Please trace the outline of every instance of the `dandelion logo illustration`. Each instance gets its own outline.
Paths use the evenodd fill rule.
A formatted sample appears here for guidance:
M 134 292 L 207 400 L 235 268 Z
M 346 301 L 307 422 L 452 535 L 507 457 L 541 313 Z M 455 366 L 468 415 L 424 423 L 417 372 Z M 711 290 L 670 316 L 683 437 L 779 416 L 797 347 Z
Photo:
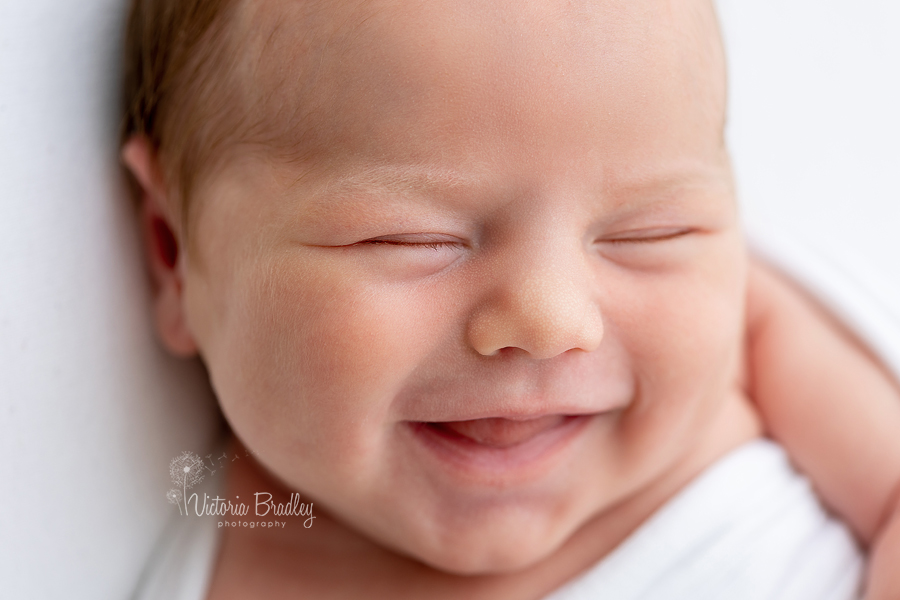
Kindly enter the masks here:
M 166 497 L 169 503 L 177 505 L 179 509 L 180 514 L 184 514 L 181 503 L 183 495 L 183 491 L 175 489 L 171 489 L 166 493 Z
M 180 490 L 176 488 L 169 491 L 166 496 L 170 503 L 178 504 L 181 513 L 181 502 L 184 501 L 184 510 L 183 514 L 187 515 L 187 490 L 200 482 L 204 479 L 204 464 L 200 456 L 192 452 L 186 451 L 171 460 L 169 470 L 173 484 L 181 488 Z

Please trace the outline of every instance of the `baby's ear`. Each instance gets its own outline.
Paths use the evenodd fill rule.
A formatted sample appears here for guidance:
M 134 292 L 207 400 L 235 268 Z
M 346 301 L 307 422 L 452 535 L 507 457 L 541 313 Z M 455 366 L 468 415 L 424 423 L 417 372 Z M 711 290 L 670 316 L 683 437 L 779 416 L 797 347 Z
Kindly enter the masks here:
M 195 355 L 198 348 L 186 320 L 183 290 L 184 278 L 184 263 L 179 230 L 173 217 L 166 187 L 155 149 L 150 141 L 143 135 L 134 135 L 122 146 L 121 159 L 137 184 L 140 204 L 140 223 L 145 253 L 153 283 L 153 303 L 155 322 L 158 335 L 167 349 L 175 355 L 186 357 Z

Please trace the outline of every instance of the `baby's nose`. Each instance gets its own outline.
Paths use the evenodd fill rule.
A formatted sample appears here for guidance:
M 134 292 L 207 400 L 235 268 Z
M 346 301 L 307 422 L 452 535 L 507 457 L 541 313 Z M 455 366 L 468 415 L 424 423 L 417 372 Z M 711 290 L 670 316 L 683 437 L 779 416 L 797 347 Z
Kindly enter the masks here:
M 470 345 L 480 354 L 490 356 L 505 348 L 517 348 L 525 351 L 534 358 L 541 359 L 551 358 L 572 349 L 577 349 L 590 352 L 598 348 L 603 336 L 603 323 L 596 296 L 594 280 L 585 256 L 579 253 L 564 257 L 557 252 L 517 263 L 515 268 L 498 270 L 507 274 L 493 278 L 484 300 L 470 319 L 468 331 Z M 510 260 L 517 261 L 522 257 L 515 257 Z

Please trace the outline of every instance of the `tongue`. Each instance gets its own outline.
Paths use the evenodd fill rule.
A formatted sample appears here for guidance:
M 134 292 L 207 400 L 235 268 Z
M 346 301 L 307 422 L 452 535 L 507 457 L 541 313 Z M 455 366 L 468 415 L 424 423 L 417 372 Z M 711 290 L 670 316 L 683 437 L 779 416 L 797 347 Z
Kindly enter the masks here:
M 455 434 L 480 444 L 493 447 L 504 448 L 513 446 L 526 442 L 539 434 L 563 423 L 565 417 L 561 415 L 555 415 L 524 420 L 515 420 L 503 418 L 488 418 L 471 420 L 436 423 L 431 424 L 438 428 Z

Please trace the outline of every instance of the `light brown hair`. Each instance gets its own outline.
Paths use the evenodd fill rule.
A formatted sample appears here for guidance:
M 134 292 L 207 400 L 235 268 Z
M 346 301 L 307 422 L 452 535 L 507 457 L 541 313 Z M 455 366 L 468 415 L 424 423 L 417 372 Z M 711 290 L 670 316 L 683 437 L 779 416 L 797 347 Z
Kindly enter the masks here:
M 229 142 L 240 118 L 234 101 L 237 61 L 229 24 L 238 0 L 133 0 L 129 11 L 125 35 L 124 94 L 124 117 L 121 132 L 121 144 L 134 135 L 144 135 L 156 151 L 166 182 L 177 199 L 183 224 L 187 220 L 188 199 L 199 175 L 212 169 L 218 152 Z

